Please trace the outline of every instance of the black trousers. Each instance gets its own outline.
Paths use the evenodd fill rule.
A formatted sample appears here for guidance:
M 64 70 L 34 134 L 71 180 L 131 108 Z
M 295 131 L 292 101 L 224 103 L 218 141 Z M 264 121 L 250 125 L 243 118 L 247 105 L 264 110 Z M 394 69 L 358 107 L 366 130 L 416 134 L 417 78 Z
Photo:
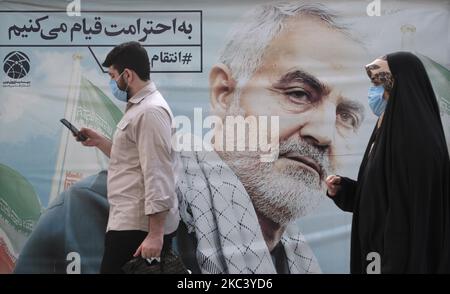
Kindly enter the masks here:
M 104 248 L 104 253 L 100 271 L 101 274 L 123 274 L 122 268 L 124 264 L 133 258 L 133 255 L 146 237 L 148 233 L 144 231 L 133 230 L 131 231 L 108 231 L 105 236 Z M 162 251 L 172 248 L 172 240 L 176 233 L 176 232 L 164 236 L 163 247 Z

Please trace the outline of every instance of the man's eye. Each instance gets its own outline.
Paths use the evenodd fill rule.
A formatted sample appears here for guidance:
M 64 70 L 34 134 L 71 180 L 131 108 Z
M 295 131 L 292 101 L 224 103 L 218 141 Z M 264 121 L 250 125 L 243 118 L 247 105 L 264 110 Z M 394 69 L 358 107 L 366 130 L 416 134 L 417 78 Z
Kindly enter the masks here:
M 287 91 L 286 90 L 285 95 L 287 95 L 292 102 L 299 104 L 303 104 L 310 103 L 310 95 L 304 91 L 300 90 L 294 90 L 290 91 Z
M 348 128 L 356 128 L 358 124 L 358 120 L 356 116 L 350 113 L 346 112 L 341 112 L 343 113 L 338 113 L 338 121 L 343 125 Z

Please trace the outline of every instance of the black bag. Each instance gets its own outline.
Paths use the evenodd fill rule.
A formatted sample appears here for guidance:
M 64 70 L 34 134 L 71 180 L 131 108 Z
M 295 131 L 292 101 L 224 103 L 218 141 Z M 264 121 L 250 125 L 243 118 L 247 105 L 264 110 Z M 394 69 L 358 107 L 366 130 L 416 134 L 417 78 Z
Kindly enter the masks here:
M 150 264 L 147 260 L 141 257 L 136 257 L 127 262 L 121 269 L 127 274 L 189 274 L 189 273 L 182 261 L 180 257 L 174 253 L 171 249 L 167 249 L 162 252 L 160 262 L 156 262 L 154 261 Z

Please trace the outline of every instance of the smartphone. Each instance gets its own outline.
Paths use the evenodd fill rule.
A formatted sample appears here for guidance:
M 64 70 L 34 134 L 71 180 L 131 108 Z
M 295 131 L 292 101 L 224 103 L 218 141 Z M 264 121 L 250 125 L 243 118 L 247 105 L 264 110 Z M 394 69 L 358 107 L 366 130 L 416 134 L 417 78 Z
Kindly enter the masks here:
M 73 134 L 74 136 L 78 137 L 80 141 L 84 141 L 88 139 L 80 133 L 79 134 L 79 130 L 68 121 L 67 120 L 63 118 L 64 119 L 60 119 L 61 123 L 65 125 Z

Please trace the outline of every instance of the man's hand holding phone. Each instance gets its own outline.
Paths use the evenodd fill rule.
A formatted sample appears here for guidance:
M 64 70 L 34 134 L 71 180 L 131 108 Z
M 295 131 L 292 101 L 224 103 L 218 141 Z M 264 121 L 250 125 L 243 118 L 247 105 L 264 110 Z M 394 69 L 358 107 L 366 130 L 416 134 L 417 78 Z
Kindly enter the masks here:
M 88 128 L 81 128 L 78 136 L 74 135 L 77 141 L 82 142 L 80 143 L 84 146 L 91 147 L 96 147 L 102 151 L 107 157 L 110 157 L 111 149 L 112 145 L 111 141 L 99 133 L 92 129 Z M 83 141 L 80 137 L 81 134 L 83 136 L 88 139 Z
M 73 135 L 77 141 L 81 142 L 82 145 L 90 147 L 96 147 L 100 145 L 105 138 L 100 134 L 95 131 L 95 130 L 87 128 L 81 128 L 79 132 L 79 133 L 87 139 L 83 141 L 80 137 L 81 136 L 77 135 L 73 134 Z
M 111 149 L 112 145 L 111 141 L 94 130 L 87 128 L 82 128 L 79 130 L 73 125 L 65 119 L 60 119 L 61 123 L 63 124 L 70 130 L 77 141 L 81 142 L 82 145 L 90 147 L 96 147 L 102 151 L 107 157 L 110 157 Z

